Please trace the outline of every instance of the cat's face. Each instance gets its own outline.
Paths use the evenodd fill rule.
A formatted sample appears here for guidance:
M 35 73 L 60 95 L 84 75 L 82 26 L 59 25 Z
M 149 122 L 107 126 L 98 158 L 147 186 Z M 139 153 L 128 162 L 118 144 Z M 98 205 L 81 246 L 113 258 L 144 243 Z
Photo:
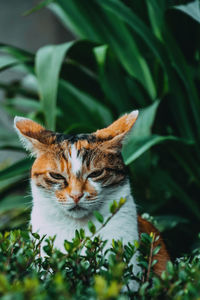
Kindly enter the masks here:
M 32 167 L 31 176 L 33 182 L 41 195 L 55 202 L 64 210 L 66 214 L 74 218 L 81 218 L 90 214 L 93 210 L 98 210 L 106 198 L 118 187 L 123 185 L 126 180 L 126 170 L 122 159 L 121 152 L 122 141 L 127 133 L 132 127 L 138 115 L 137 110 L 130 114 L 123 116 L 108 127 L 91 134 L 67 135 L 55 133 L 44 129 L 42 126 L 30 120 L 19 117 L 15 117 L 15 126 L 24 146 L 37 157 Z

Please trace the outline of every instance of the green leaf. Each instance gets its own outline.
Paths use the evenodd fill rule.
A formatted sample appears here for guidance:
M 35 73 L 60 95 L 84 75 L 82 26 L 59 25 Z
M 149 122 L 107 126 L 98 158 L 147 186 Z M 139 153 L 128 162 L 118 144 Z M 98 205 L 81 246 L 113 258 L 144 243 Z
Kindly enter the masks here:
M 12 188 L 11 187 L 17 184 L 22 181 L 26 176 L 27 178 L 27 174 L 23 173 L 21 173 L 21 174 L 7 179 L 1 180 L 0 181 L 0 193 L 5 192 L 7 189 L 8 191 Z
M 94 234 L 95 234 L 96 230 L 96 228 L 92 221 L 89 220 L 88 223 L 88 227 L 91 233 Z
M 113 215 L 115 213 L 118 207 L 118 205 L 115 199 L 112 204 L 111 202 L 110 209 L 110 211 Z
M 146 291 L 150 283 L 148 281 L 144 283 L 143 283 L 140 288 L 139 293 L 140 296 L 144 297 L 146 295 Z M 149 267 L 145 265 L 146 270 L 147 268 Z
M 70 242 L 66 240 L 64 242 L 64 247 L 67 252 L 70 252 L 73 248 L 73 244 Z
M 103 217 L 98 211 L 94 211 L 93 213 L 97 220 L 101 223 L 105 222 L 104 221 L 104 218 Z
M 7 98 L 6 100 L 7 104 L 21 107 L 21 108 L 30 110 L 31 112 L 36 111 L 42 110 L 41 109 L 41 103 L 38 101 L 31 98 L 19 97 L 20 96 L 13 98 Z
M 94 48 L 94 52 L 98 67 L 99 76 L 99 80 L 102 88 L 106 94 L 108 105 L 112 104 L 113 110 L 117 110 L 118 114 L 122 114 L 121 113 L 131 109 L 130 97 L 129 96 L 125 81 L 125 77 L 123 76 L 123 72 L 116 58 L 112 55 L 109 49 L 108 45 L 103 45 Z
M 0 71 L 3 71 L 18 64 L 19 64 L 19 62 L 16 58 L 7 56 L 0 56 Z
M 127 199 L 125 198 L 120 198 L 119 204 L 118 205 L 120 209 L 125 203 Z
M 0 44 L 0 50 L 3 54 L 10 55 L 5 58 L 7 56 L 2 56 L 0 60 L 2 65 L 2 69 L 7 68 L 5 65 L 7 59 L 7 63 L 8 67 L 15 66 L 13 65 L 23 64 L 23 65 L 25 68 L 25 70 L 31 72 L 29 73 L 33 73 L 34 72 L 33 67 L 34 56 L 33 54 L 19 48 L 1 43 Z
M 159 253 L 160 249 L 161 249 L 161 245 L 156 246 L 153 250 L 152 255 L 154 256 Z
M 155 35 L 158 39 L 162 41 L 163 40 L 162 33 L 165 18 L 164 17 L 164 10 L 161 10 L 160 7 L 161 5 L 159 1 L 159 3 L 155 0 L 151 0 L 153 1 L 146 1 L 146 3 L 148 11 L 149 17 L 151 24 L 151 26 L 153 30 Z
M 88 5 L 86 2 L 83 3 L 79 1 L 69 0 L 68 1 L 62 0 L 56 0 L 55 3 L 50 4 L 50 9 L 59 17 L 66 28 L 69 29 L 76 34 L 83 38 L 87 38 L 89 39 L 98 41 L 100 37 L 99 36 L 96 24 L 96 22 L 93 23 L 93 26 L 91 26 L 89 20 L 91 18 L 95 18 L 92 16 L 88 16 L 90 15 L 90 11 L 88 6 L 92 6 L 92 5 L 91 1 Z M 87 18 L 87 22 L 85 21 Z
M 66 119 L 66 126 L 70 119 L 70 117 L 72 122 L 77 118 L 81 122 L 86 122 L 86 124 L 90 124 L 97 128 L 109 125 L 113 120 L 112 115 L 109 109 L 93 97 L 87 94 L 71 84 L 63 80 L 60 80 L 58 95 L 60 100 L 59 105 L 62 109 L 63 117 L 64 117 L 63 121 Z M 66 115 L 70 110 L 70 114 L 67 120 Z
M 57 92 L 59 75 L 62 63 L 65 57 L 67 52 L 75 42 L 69 42 L 59 45 L 45 46 L 39 49 L 36 55 L 36 73 L 38 81 L 38 84 L 43 112 L 45 116 L 46 126 L 51 130 L 55 130 L 56 118 L 56 108 Z
M 16 177 L 14 176 L 20 175 L 24 173 L 29 171 L 33 162 L 33 160 L 29 158 L 25 158 L 17 162 L 12 165 L 1 171 L 0 172 L 0 181 L 7 179 L 10 179 L 12 177 Z
M 83 228 L 81 228 L 80 231 L 80 238 L 83 239 L 85 238 L 85 232 Z
M 123 148 L 122 153 L 126 166 L 135 160 L 152 147 L 157 144 L 159 144 L 166 141 L 177 141 L 186 143 L 190 143 L 190 141 L 185 140 L 172 136 L 166 136 L 153 135 L 149 136 L 139 137 L 134 137 L 130 138 Z
M 122 153 L 124 160 L 127 165 L 131 163 L 148 150 L 153 146 L 157 144 L 161 143 L 165 141 L 177 141 L 191 144 L 193 141 L 181 139 L 174 136 L 163 136 L 152 134 L 151 135 L 151 131 L 159 103 L 159 101 L 155 101 L 153 104 L 140 111 L 138 119 L 135 124 L 126 141 L 122 149 Z
M 37 239 L 39 240 L 40 238 L 39 234 L 37 233 L 32 233 L 32 236 Z
M 7 210 L 23 208 L 31 207 L 30 203 L 31 197 L 28 198 L 20 195 L 12 195 L 12 194 L 8 196 L 2 199 L 1 198 L 0 205 L 0 211 L 2 212 Z
M 12 131 L 7 129 L 3 127 L 0 130 L 0 149 L 10 149 L 22 151 L 22 147 L 21 144 L 18 139 L 16 134 Z
M 171 261 L 168 261 L 166 267 L 168 273 L 172 275 L 174 272 L 174 267 Z
M 148 106 L 143 109 L 139 110 L 139 115 L 137 121 L 136 121 L 130 134 L 130 139 L 132 136 L 137 137 L 146 136 L 150 136 L 152 131 L 152 129 L 156 115 L 158 107 L 160 103 L 159 99 L 152 104 Z
M 195 0 L 195 1 L 187 3 L 188 4 L 183 5 L 173 6 L 172 8 L 179 10 L 186 14 L 192 18 L 199 23 L 200 23 L 200 4 L 199 0 Z
M 152 243 L 152 238 L 149 234 L 145 233 L 141 233 L 141 241 L 146 244 L 148 245 Z

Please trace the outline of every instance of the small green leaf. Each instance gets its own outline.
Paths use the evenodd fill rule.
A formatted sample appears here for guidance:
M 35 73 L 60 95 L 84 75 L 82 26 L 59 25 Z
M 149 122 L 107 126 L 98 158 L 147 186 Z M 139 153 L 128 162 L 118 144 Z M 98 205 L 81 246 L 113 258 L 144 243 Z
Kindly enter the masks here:
M 155 259 L 155 261 L 154 259 L 151 265 L 152 268 L 153 266 L 159 261 Z
M 167 264 L 166 268 L 168 273 L 172 275 L 174 272 L 174 267 L 171 261 L 168 261 Z
M 126 198 L 120 198 L 119 205 L 119 207 L 123 206 L 125 203 L 126 202 Z
M 40 239 L 40 235 L 37 233 L 32 233 L 32 236 L 39 240 Z
M 161 249 L 161 245 L 159 245 L 155 247 L 153 251 L 153 256 L 159 253 L 160 249 Z
M 79 240 L 80 240 L 80 235 L 78 230 L 76 229 L 75 233 L 75 237 Z
M 71 252 L 70 251 L 72 248 L 72 243 L 66 240 L 64 242 L 64 247 L 67 252 Z
M 145 296 L 146 292 L 147 287 L 148 289 L 149 283 L 148 281 L 143 284 L 142 285 L 140 288 L 139 292 L 140 296 Z
M 136 240 L 134 240 L 134 245 L 136 248 L 137 250 L 139 247 L 139 242 Z
M 85 238 L 85 233 L 84 229 L 81 228 L 80 231 L 80 238 L 83 239 Z
M 145 233 L 141 233 L 141 242 L 148 243 L 146 244 L 152 243 L 152 238 L 149 234 Z
M 98 211 L 94 211 L 94 213 L 93 213 L 97 220 L 101 223 L 105 222 L 104 221 L 104 218 L 103 217 Z
M 88 227 L 91 233 L 94 234 L 95 234 L 96 230 L 96 228 L 92 221 L 89 220 L 88 223 Z
M 110 211 L 113 215 L 115 213 L 118 207 L 118 205 L 115 199 L 112 204 L 110 206 Z

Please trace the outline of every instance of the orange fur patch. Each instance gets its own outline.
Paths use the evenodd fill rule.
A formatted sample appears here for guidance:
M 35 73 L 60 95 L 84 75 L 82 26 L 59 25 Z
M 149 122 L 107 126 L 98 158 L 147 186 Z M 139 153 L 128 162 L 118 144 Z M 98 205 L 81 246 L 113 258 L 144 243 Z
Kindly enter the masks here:
M 153 269 L 156 274 L 160 276 L 162 273 L 166 268 L 166 264 L 170 259 L 170 257 L 167 250 L 164 242 L 159 231 L 149 222 L 148 221 L 141 218 L 142 217 L 138 215 L 138 225 L 140 234 L 144 232 L 149 234 L 152 232 L 156 234 L 156 236 L 157 236 L 161 237 L 156 241 L 154 245 L 155 247 L 159 245 L 161 245 L 161 248 L 159 252 L 153 258 L 157 260 L 158 262 L 154 265 Z
M 46 129 L 39 124 L 31 120 L 27 120 L 25 119 L 26 120 L 21 120 L 16 123 L 16 127 L 20 130 L 20 132 L 26 136 L 29 136 L 32 137 L 28 134 L 34 135 L 36 132 L 37 134 L 45 130 Z
M 99 138 L 103 139 L 112 138 L 116 136 L 121 134 L 123 135 L 127 133 L 132 127 L 134 124 L 136 120 L 138 115 L 137 111 L 135 111 L 129 114 L 126 114 L 117 120 L 109 126 L 106 128 L 99 130 L 96 131 L 95 135 Z

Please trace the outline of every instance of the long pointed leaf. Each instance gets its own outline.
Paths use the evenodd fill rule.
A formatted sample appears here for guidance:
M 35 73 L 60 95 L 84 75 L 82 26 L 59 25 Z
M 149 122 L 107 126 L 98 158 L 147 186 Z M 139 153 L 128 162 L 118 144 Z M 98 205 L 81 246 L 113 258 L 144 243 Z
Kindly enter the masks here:
M 157 144 L 161 143 L 165 141 L 177 141 L 190 143 L 190 141 L 185 141 L 179 138 L 172 136 L 151 135 L 151 136 L 134 137 L 125 144 L 123 148 L 122 153 L 126 165 L 127 165 L 134 161 L 153 146 Z
M 7 179 L 10 179 L 12 177 L 16 177 L 14 176 L 20 175 L 24 173 L 29 171 L 33 162 L 33 160 L 29 158 L 25 158 L 17 162 L 12 165 L 1 171 L 0 172 L 0 181 Z
M 58 80 L 61 67 L 62 63 L 67 52 L 75 42 L 69 42 L 59 45 L 46 46 L 42 48 L 40 48 L 36 55 L 36 72 L 38 80 L 38 83 L 43 111 L 45 116 L 46 124 L 47 127 L 52 130 L 55 130 L 56 118 L 56 104 L 57 96 Z
M 78 120 L 82 122 L 86 121 L 88 123 L 97 128 L 100 126 L 106 126 L 110 124 L 113 120 L 112 115 L 108 108 L 96 100 L 96 99 L 82 91 L 68 82 L 64 81 L 65 80 L 60 80 L 59 94 L 62 101 L 60 104 L 63 109 L 63 113 L 65 113 L 64 117 L 67 124 L 67 119 L 72 117 L 73 121 Z M 70 110 L 70 116 L 68 114 Z

